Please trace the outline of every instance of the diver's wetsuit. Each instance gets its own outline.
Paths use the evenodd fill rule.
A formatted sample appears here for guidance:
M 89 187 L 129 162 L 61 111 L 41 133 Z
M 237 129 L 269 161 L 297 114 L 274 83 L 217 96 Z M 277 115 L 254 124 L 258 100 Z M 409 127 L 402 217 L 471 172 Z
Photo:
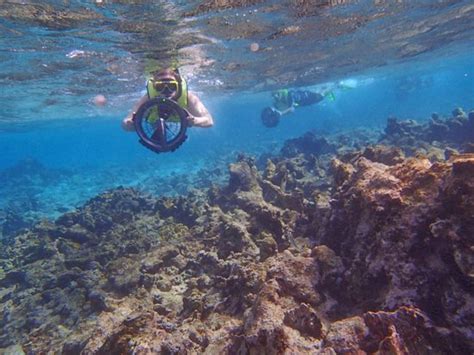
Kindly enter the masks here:
M 297 90 L 290 90 L 289 92 L 289 96 L 292 100 L 292 104 L 298 106 L 305 106 L 315 104 L 323 100 L 324 96 L 318 93 L 309 91 Z
M 274 100 L 273 107 L 268 107 L 264 108 L 261 114 L 261 118 L 264 125 L 268 127 L 275 127 L 279 122 L 281 116 L 289 112 L 293 112 L 294 108 L 300 106 L 307 106 L 318 103 L 324 99 L 323 94 L 305 90 L 288 90 L 279 90 L 273 93 L 272 94 Z

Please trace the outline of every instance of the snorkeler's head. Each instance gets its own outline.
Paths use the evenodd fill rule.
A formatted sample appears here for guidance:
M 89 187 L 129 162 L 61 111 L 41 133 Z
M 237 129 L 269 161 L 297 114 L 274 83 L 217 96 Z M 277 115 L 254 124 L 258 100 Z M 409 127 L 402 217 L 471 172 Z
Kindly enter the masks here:
M 153 84 L 154 89 L 161 95 L 171 99 L 175 99 L 180 96 L 181 88 L 181 77 L 178 71 L 170 68 L 166 68 L 168 69 L 161 70 L 152 74 L 152 78 Z
M 274 91 L 271 93 L 274 100 L 276 101 L 280 101 L 285 100 L 288 94 L 288 90 L 284 89 L 282 89 Z

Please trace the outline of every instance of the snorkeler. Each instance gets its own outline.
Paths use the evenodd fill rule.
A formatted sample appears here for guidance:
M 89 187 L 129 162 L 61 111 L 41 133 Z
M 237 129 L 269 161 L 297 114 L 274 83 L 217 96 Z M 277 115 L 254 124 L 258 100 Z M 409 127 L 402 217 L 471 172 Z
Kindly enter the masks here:
M 180 107 L 188 112 L 187 121 L 187 126 L 206 127 L 212 127 L 214 122 L 213 118 L 207 109 L 197 95 L 187 90 L 186 81 L 181 76 L 178 71 L 169 68 L 152 73 L 152 77 L 147 81 L 147 94 L 142 97 L 135 105 L 133 110 L 122 122 L 123 129 L 127 131 L 135 131 L 134 118 L 135 112 L 146 102 L 151 99 L 158 97 L 164 97 L 176 102 Z
M 308 106 L 321 102 L 326 96 L 330 96 L 333 98 L 332 92 L 329 92 L 323 95 L 323 94 L 307 90 L 294 90 L 283 89 L 272 92 L 273 102 L 273 107 L 266 107 L 261 114 L 261 118 L 264 125 L 268 127 L 275 127 L 279 122 L 281 116 L 294 112 L 295 108 L 302 106 Z

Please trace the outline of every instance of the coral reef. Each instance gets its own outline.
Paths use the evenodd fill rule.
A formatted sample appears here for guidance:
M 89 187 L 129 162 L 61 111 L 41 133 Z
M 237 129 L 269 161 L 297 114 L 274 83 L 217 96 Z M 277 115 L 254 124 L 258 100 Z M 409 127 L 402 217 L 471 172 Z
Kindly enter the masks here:
M 410 155 L 416 151 L 427 154 L 436 159 L 436 155 L 447 155 L 447 157 L 458 152 L 470 153 L 474 152 L 473 142 L 474 132 L 474 110 L 466 114 L 461 108 L 457 108 L 452 111 L 452 116 L 444 119 L 435 112 L 427 123 L 419 123 L 413 120 L 400 121 L 393 117 L 388 119 L 385 134 L 380 138 L 380 143 L 399 146 L 404 152 Z
M 5 198 L 0 200 L 0 239 L 10 238 L 23 229 L 30 227 L 40 220 L 46 218 L 56 218 L 77 206 L 83 205 L 87 200 L 101 192 L 119 186 L 133 186 L 140 190 L 156 195 L 165 196 L 174 196 L 185 195 L 198 189 L 207 188 L 214 184 L 221 184 L 227 181 L 228 175 L 226 168 L 229 161 L 233 160 L 235 155 L 224 155 L 215 160 L 211 166 L 203 166 L 200 170 L 182 173 L 185 168 L 178 167 L 170 170 L 170 174 L 166 176 L 160 176 L 161 171 L 152 173 L 147 166 L 101 166 L 97 168 L 68 170 L 48 167 L 35 159 L 23 159 L 13 166 L 0 171 L 0 192 Z
M 458 153 L 469 140 L 465 128 L 435 139 L 436 129 L 431 123 L 421 125 L 390 120 L 384 134 L 375 145 L 373 138 L 359 134 L 322 138 L 311 133 L 286 143 L 280 155 L 254 158 L 242 154 L 230 165 L 228 183 L 192 191 L 186 196 L 157 197 L 123 187 L 102 193 L 74 212 L 66 213 L 54 222 L 40 222 L 3 245 L 0 264 L 1 349 L 8 352 L 83 354 L 137 353 L 180 354 L 195 353 L 286 354 L 410 354 L 414 353 L 469 354 L 474 350 L 473 317 L 474 154 Z M 452 149 L 450 156 L 429 153 L 442 149 Z M 439 122 L 448 127 L 459 117 Z M 470 126 L 472 117 L 460 120 Z
M 23 228 L 31 227 L 37 220 L 38 211 L 48 204 L 39 197 L 45 186 L 52 186 L 58 184 L 61 179 L 70 176 L 69 172 L 58 169 L 49 169 L 39 162 L 31 158 L 19 161 L 17 164 L 0 172 L 0 180 L 2 183 L 0 187 L 0 192 L 6 197 L 0 201 L 0 239 L 10 237 Z

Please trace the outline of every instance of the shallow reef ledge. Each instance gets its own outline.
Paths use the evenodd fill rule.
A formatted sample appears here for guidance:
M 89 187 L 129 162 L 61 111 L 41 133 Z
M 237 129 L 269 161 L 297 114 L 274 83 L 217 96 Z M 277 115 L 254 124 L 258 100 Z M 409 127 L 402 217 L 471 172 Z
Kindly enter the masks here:
M 241 155 L 229 167 L 229 183 L 174 198 L 155 197 L 124 187 L 100 194 L 75 212 L 66 213 L 54 222 L 42 222 L 3 243 L 0 265 L 1 346 L 3 353 L 124 354 L 180 354 L 197 353 L 220 354 L 470 354 L 474 351 L 473 319 L 474 245 L 474 154 L 469 152 L 472 140 L 458 124 L 471 127 L 474 114 L 457 113 L 445 121 L 437 117 L 424 125 L 389 118 L 386 131 L 379 137 L 361 132 L 324 138 L 311 133 L 286 143 L 280 155 L 255 158 Z M 451 134 L 438 135 L 440 125 Z

